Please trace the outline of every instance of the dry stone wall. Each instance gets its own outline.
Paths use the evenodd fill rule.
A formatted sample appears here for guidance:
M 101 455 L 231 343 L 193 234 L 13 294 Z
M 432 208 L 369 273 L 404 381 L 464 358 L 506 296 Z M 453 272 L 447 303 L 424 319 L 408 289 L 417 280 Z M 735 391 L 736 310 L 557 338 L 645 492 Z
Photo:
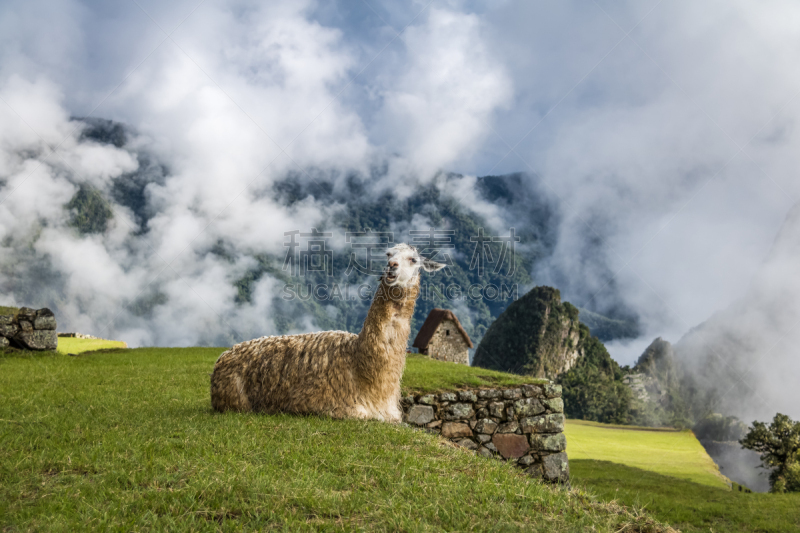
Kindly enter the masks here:
M 13 315 L 6 315 L 0 316 L 0 348 L 8 346 L 32 350 L 53 350 L 57 349 L 56 319 L 51 310 L 44 308 L 38 310 L 22 307 Z
M 426 352 L 431 358 L 443 361 L 469 365 L 469 346 L 460 333 L 455 323 L 450 320 L 443 320 L 430 340 L 426 349 Z
M 411 425 L 433 432 L 483 456 L 499 458 L 514 462 L 529 474 L 553 482 L 568 482 L 569 470 L 564 429 L 563 403 L 560 385 L 548 384 L 538 385 L 528 384 L 517 388 L 464 390 L 403 397 L 402 402 L 404 420 Z

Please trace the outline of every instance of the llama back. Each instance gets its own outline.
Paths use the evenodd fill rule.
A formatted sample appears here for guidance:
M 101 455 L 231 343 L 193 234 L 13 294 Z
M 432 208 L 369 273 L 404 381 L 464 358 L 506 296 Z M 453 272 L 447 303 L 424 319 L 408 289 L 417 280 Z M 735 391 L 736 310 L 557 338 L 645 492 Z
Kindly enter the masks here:
M 222 354 L 215 365 L 211 380 L 211 399 L 214 410 L 308 413 L 328 414 L 335 417 L 349 416 L 356 393 L 356 380 L 352 368 L 352 359 L 357 336 L 342 330 L 298 335 L 264 337 L 238 344 Z

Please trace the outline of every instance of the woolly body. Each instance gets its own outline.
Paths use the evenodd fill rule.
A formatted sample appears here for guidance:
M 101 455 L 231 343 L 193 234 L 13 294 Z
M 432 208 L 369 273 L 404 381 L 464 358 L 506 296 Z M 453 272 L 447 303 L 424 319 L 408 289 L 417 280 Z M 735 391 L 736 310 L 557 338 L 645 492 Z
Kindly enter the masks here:
M 341 331 L 331 331 L 294 335 L 264 337 L 238 344 L 222 354 L 215 365 L 211 380 L 211 399 L 213 408 L 218 411 L 243 411 L 305 413 L 323 414 L 336 418 L 372 418 L 399 423 L 402 415 L 399 405 L 400 395 L 400 381 L 404 368 L 411 318 L 419 291 L 419 277 L 416 270 L 412 276 L 403 279 L 403 284 L 399 284 L 396 268 L 383 276 L 359 335 Z M 435 270 L 444 265 L 426 264 L 426 269 Z

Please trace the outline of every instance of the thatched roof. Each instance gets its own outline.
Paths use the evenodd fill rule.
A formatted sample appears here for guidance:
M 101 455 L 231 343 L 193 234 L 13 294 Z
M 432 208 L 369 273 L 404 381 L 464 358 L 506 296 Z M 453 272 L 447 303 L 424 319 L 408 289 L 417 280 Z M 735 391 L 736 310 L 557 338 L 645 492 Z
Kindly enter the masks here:
M 434 308 L 430 313 L 421 328 L 412 345 L 420 350 L 425 350 L 434 334 L 441 323 L 445 320 L 450 320 L 454 322 L 458 330 L 470 348 L 472 348 L 473 344 L 468 335 L 453 312 L 449 310 Z

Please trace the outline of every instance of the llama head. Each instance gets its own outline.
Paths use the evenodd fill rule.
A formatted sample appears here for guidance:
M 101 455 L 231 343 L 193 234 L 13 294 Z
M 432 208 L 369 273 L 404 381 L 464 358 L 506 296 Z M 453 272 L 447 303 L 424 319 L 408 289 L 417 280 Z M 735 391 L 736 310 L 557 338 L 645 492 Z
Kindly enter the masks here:
M 393 247 L 388 249 L 386 253 L 388 259 L 386 268 L 384 271 L 384 278 L 386 283 L 391 286 L 405 287 L 416 281 L 420 268 L 428 272 L 433 272 L 441 269 L 447 265 L 424 258 L 420 256 L 416 248 L 404 243 L 400 243 Z

